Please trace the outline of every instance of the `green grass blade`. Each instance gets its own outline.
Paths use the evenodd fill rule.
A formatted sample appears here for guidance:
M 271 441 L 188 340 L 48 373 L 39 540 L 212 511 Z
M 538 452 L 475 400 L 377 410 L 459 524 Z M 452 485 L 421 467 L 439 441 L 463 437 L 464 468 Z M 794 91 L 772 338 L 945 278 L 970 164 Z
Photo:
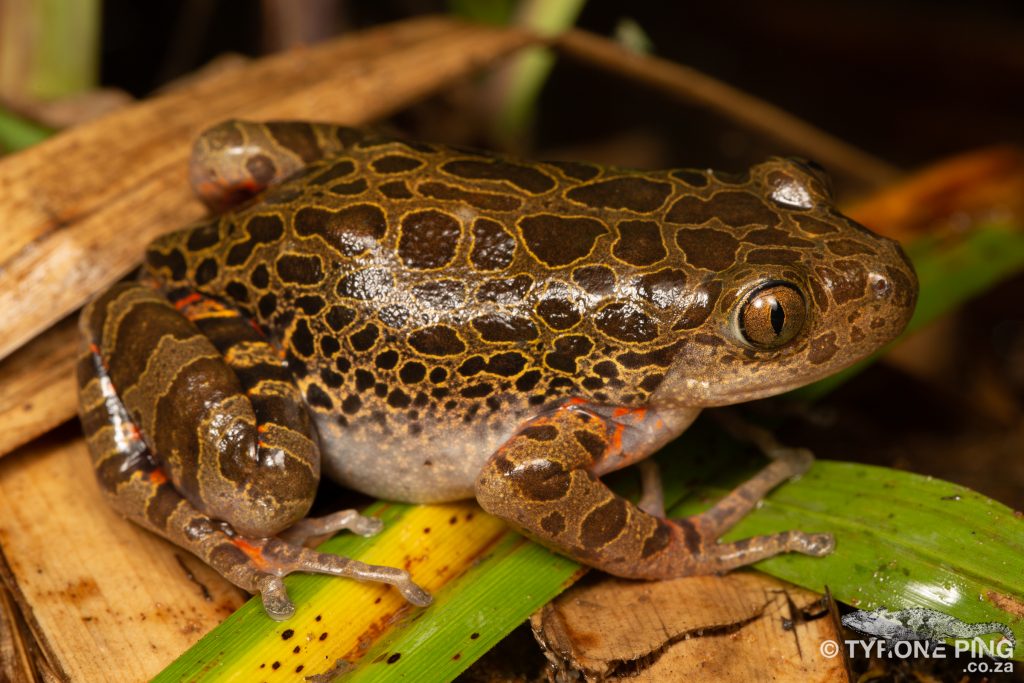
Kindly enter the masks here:
M 504 535 L 491 553 L 456 582 L 438 594 L 435 602 L 421 619 L 407 622 L 390 633 L 371 649 L 345 681 L 373 682 L 391 680 L 434 682 L 451 680 L 493 647 L 513 628 L 527 619 L 538 606 L 545 604 L 574 582 L 583 571 L 577 563 L 551 552 L 510 530 Z
M 956 484 L 911 473 L 867 465 L 819 460 L 803 478 L 780 488 L 723 539 L 731 540 L 790 529 L 832 532 L 837 538 L 837 552 L 823 559 L 789 554 L 758 563 L 756 569 L 817 591 L 829 590 L 836 599 L 863 609 L 925 607 L 947 613 L 969 623 L 998 622 L 1010 625 L 1018 639 L 1014 659 L 1024 659 L 1024 624 L 1018 615 L 1024 608 L 1024 520 L 1010 508 Z M 671 510 L 673 516 L 692 514 L 707 506 L 696 501 L 719 498 L 730 489 L 717 478 L 715 486 L 697 486 L 693 496 Z M 742 468 L 729 478 L 738 484 L 755 470 Z

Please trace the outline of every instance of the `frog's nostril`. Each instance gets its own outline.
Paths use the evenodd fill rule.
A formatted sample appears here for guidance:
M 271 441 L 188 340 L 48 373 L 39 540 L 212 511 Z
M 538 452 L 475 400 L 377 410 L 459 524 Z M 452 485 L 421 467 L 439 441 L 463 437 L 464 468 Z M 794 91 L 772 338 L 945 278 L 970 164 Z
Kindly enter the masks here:
M 869 283 L 871 290 L 877 299 L 881 299 L 886 298 L 891 294 L 892 288 L 890 281 L 884 276 L 877 273 L 872 273 L 869 277 Z

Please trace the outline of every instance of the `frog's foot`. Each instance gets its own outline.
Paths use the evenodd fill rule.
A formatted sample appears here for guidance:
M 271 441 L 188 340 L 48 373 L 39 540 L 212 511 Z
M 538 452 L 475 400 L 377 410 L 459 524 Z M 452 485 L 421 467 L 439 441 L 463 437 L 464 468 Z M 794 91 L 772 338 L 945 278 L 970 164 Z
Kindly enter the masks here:
M 532 420 L 499 449 L 482 470 L 476 484 L 477 499 L 485 510 L 506 520 L 535 539 L 583 563 L 628 578 L 660 579 L 725 571 L 789 551 L 818 556 L 830 553 L 835 543 L 830 535 L 791 531 L 721 544 L 716 540 L 752 509 L 772 488 L 806 468 L 804 456 L 782 456 L 772 461 L 765 469 L 703 514 L 679 520 L 665 520 L 657 515 L 661 507 L 655 495 L 644 495 L 642 508 L 614 494 L 596 476 L 610 468 L 604 457 L 610 453 L 616 465 L 631 458 L 630 451 L 621 449 L 622 431 L 607 415 L 581 404 L 569 404 Z
M 232 540 L 232 544 L 243 551 L 250 561 L 241 566 L 235 566 L 229 569 L 229 579 L 237 583 L 244 582 L 249 590 L 260 594 L 267 614 L 275 620 L 284 620 L 293 615 L 295 608 L 288 596 L 282 578 L 292 573 L 301 572 L 325 574 L 394 585 L 408 602 L 418 606 L 430 605 L 432 598 L 429 593 L 413 582 L 408 572 L 397 568 L 367 564 L 341 556 L 318 552 L 273 537 L 264 539 L 244 539 L 237 537 Z
M 297 545 L 306 545 L 311 538 L 332 535 L 343 530 L 347 530 L 364 537 L 370 537 L 375 535 L 383 529 L 383 523 L 379 518 L 363 516 L 356 511 L 351 509 L 336 512 L 326 516 L 317 518 L 305 518 L 278 534 L 278 538 Z

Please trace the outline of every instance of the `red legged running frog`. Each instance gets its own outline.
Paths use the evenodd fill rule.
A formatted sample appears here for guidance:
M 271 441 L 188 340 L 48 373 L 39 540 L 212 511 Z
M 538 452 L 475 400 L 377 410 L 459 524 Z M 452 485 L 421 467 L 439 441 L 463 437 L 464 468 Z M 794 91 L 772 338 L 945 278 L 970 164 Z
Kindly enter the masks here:
M 836 212 L 824 173 L 806 162 L 773 158 L 738 176 L 693 170 L 631 171 L 582 163 L 524 162 L 479 152 L 403 141 L 328 124 L 226 122 L 206 132 L 195 145 L 192 182 L 207 204 L 227 212 L 156 240 L 148 249 L 140 282 L 117 284 L 88 304 L 80 320 L 87 347 L 79 363 L 81 415 L 100 485 L 120 512 L 199 556 L 239 587 L 261 594 L 268 614 L 281 620 L 294 611 L 280 577 L 297 570 L 392 583 L 415 605 L 431 599 L 404 571 L 315 552 L 300 545 L 308 535 L 347 529 L 369 536 L 380 524 L 352 511 L 306 520 L 322 469 L 345 485 L 378 497 L 422 503 L 475 497 L 484 509 L 561 553 L 619 576 L 653 579 L 723 571 L 789 550 L 817 556 L 831 552 L 832 536 L 793 531 L 726 544 L 716 540 L 775 485 L 807 469 L 809 460 L 782 457 L 705 513 L 685 519 L 666 519 L 651 495 L 639 506 L 612 493 L 599 477 L 647 457 L 684 431 L 702 409 L 773 395 L 827 376 L 876 351 L 904 328 L 916 301 L 916 276 L 900 248 Z

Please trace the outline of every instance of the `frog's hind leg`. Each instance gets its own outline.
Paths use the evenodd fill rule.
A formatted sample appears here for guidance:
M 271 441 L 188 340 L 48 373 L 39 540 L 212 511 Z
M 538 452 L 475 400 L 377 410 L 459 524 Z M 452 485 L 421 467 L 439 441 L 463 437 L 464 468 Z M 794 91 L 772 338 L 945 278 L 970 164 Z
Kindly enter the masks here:
M 335 125 L 294 121 L 276 121 L 263 123 L 235 120 L 228 120 L 209 128 L 200 135 L 194 144 L 189 167 L 190 181 L 194 191 L 207 206 L 217 213 L 239 204 L 315 162 L 337 154 L 363 137 L 363 133 L 355 129 Z M 356 173 L 353 165 L 350 172 Z
M 480 505 L 543 543 L 586 564 L 628 578 L 660 579 L 730 570 L 784 552 L 793 551 L 816 556 L 827 554 L 832 548 L 832 536 L 792 531 L 747 539 L 734 543 L 718 543 L 717 538 L 752 508 L 773 487 L 800 471 L 802 464 L 781 458 L 705 513 L 681 520 L 666 520 L 648 512 L 611 492 L 596 476 L 626 463 L 620 445 L 621 427 L 590 407 L 570 404 L 530 421 L 495 453 L 482 470 L 475 487 Z M 647 497 L 646 505 L 657 513 L 657 500 Z
M 95 470 L 103 491 L 117 511 L 197 555 L 233 583 L 246 590 L 260 593 L 269 615 L 282 620 L 293 612 L 280 577 L 302 570 L 394 584 L 411 603 L 426 604 L 431 598 L 403 570 L 368 565 L 339 556 L 314 552 L 273 535 L 302 517 L 310 503 L 300 495 L 260 495 L 253 484 L 266 483 L 267 476 L 297 483 L 299 492 L 315 492 L 316 479 L 308 461 L 315 453 L 315 443 L 297 434 L 304 411 L 288 412 L 292 402 L 282 385 L 287 378 L 264 366 L 273 365 L 254 328 L 248 328 L 255 337 L 234 344 L 233 364 L 250 388 L 246 398 L 236 377 L 207 337 L 200 334 L 195 324 L 203 325 L 215 340 L 225 341 L 227 328 L 248 323 L 213 305 L 192 311 L 198 323 L 190 322 L 157 293 L 136 284 L 118 285 L 85 308 L 82 319 L 83 332 L 91 342 L 78 363 L 80 412 Z M 212 484 L 226 483 L 225 471 L 243 483 L 234 500 L 220 500 L 224 514 L 212 514 L 198 491 L 200 478 L 207 495 Z M 327 524 L 369 533 L 380 527 L 375 519 L 337 515 Z M 153 454 L 191 452 L 196 462 L 162 461 Z M 226 406 L 237 409 L 239 396 L 249 408 L 232 417 L 218 410 Z M 232 372 L 234 393 L 225 391 L 223 371 Z M 215 408 L 216 415 L 193 414 L 203 406 Z M 260 422 L 259 416 L 273 413 L 276 423 Z M 180 307 L 198 306 L 199 301 L 191 299 Z M 214 467 L 214 473 L 200 471 L 203 466 Z M 196 501 L 182 494 L 192 490 Z

